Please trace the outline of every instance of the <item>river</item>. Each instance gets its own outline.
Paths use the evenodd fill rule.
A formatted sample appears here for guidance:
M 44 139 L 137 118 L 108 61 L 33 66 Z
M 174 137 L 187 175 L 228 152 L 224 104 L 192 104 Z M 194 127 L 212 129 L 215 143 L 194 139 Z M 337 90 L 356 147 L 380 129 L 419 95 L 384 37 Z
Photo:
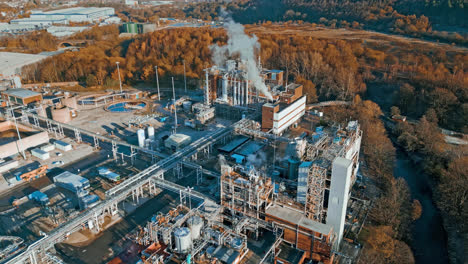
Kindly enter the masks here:
M 401 177 L 405 179 L 410 189 L 412 199 L 416 199 L 420 201 L 422 208 L 422 214 L 420 218 L 414 222 L 411 228 L 412 240 L 409 244 L 413 251 L 416 263 L 432 263 L 430 264 L 448 263 L 447 238 L 443 225 L 442 218 L 440 212 L 436 207 L 433 200 L 431 188 L 428 175 L 423 172 L 421 167 L 411 161 L 408 155 L 401 150 L 397 149 L 396 162 L 394 169 L 394 174 L 396 178 Z

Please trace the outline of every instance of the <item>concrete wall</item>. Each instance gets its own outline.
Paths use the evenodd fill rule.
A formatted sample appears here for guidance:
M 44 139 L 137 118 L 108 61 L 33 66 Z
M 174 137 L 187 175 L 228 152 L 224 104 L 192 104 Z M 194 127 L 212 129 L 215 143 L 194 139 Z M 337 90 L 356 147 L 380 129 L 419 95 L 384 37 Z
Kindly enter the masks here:
M 23 150 L 26 150 L 33 147 L 49 142 L 48 132 L 43 131 L 33 135 L 26 137 L 22 138 L 21 143 L 18 141 L 14 141 L 0 146 L 0 158 L 8 157 L 16 154 Z M 8 121 L 0 123 L 0 131 L 6 130 L 11 128 L 15 126 L 11 121 Z M 21 125 L 19 125 L 20 130 L 26 130 L 33 131 L 29 128 Z

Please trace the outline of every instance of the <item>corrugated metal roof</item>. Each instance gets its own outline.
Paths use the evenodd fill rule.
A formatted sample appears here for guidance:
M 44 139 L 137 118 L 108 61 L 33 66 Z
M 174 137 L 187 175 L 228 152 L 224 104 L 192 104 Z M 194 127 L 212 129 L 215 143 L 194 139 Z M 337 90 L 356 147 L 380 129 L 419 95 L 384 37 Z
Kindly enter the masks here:
M 101 11 L 113 9 L 114 8 L 106 7 L 99 8 L 97 7 L 72 7 L 74 8 L 70 8 L 55 10 L 44 12 L 33 13 L 32 16 L 37 15 L 43 14 L 54 15 L 84 15 L 91 14 L 97 12 L 101 12 Z
M 2 92 L 5 94 L 9 96 L 13 96 L 19 98 L 27 98 L 39 95 L 41 94 L 27 89 L 19 88 L 17 89 L 10 89 L 6 91 Z

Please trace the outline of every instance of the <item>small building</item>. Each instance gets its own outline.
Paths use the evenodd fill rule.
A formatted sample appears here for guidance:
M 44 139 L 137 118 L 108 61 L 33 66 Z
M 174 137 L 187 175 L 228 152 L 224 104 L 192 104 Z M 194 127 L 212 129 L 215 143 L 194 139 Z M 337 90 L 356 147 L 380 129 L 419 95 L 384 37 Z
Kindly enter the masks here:
M 174 151 L 176 151 L 190 144 L 191 142 L 191 137 L 187 135 L 181 134 L 174 134 L 170 136 L 165 140 L 165 147 Z
M 55 148 L 56 147 L 52 144 L 48 144 L 41 146 L 40 149 L 47 152 L 53 151 Z
M 49 200 L 48 196 L 44 193 L 39 191 L 36 191 L 28 195 L 28 199 L 31 200 L 35 201 L 41 204 L 42 205 L 47 205 L 49 204 Z
M 99 196 L 95 195 L 88 195 L 81 197 L 79 202 L 81 210 L 85 210 L 85 209 L 94 207 L 99 201 Z
M 121 181 L 120 180 L 120 175 L 116 173 L 111 171 L 107 168 L 103 167 L 99 167 L 98 170 L 99 175 L 113 182 Z
M 50 154 L 46 151 L 43 150 L 39 148 L 34 148 L 36 149 L 32 149 L 31 152 L 32 155 L 42 160 L 46 160 L 50 158 Z
M 23 105 L 27 105 L 31 103 L 37 102 L 41 102 L 43 98 L 41 94 L 30 90 L 21 88 L 16 88 L 18 89 L 10 89 L 3 92 L 2 91 L 2 96 L 4 100 L 9 101 L 9 102 Z
M 72 145 L 68 143 L 58 140 L 57 139 L 54 143 L 55 148 L 56 148 L 63 151 L 68 151 L 72 150 Z
M 54 183 L 58 186 L 68 190 L 76 194 L 80 197 L 84 196 L 89 194 L 88 188 L 90 187 L 90 183 L 87 179 L 80 176 L 67 171 L 64 171 L 58 175 L 53 178 Z

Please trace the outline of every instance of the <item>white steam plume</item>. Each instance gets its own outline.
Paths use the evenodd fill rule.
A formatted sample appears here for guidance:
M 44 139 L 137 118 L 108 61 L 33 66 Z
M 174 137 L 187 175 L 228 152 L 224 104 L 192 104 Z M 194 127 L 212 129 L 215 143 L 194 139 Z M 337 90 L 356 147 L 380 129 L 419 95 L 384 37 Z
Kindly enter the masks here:
M 228 56 L 238 55 L 243 62 L 246 69 L 247 74 L 246 78 L 252 83 L 257 90 L 266 96 L 269 100 L 273 100 L 272 96 L 267 87 L 263 81 L 255 59 L 255 50 L 260 48 L 260 44 L 257 37 L 254 35 L 251 37 L 246 34 L 242 25 L 236 22 L 222 10 L 221 13 L 225 20 L 224 27 L 227 32 L 229 38 L 227 44 L 223 46 L 213 45 L 210 47 L 212 51 L 212 60 L 217 66 L 224 66 Z

